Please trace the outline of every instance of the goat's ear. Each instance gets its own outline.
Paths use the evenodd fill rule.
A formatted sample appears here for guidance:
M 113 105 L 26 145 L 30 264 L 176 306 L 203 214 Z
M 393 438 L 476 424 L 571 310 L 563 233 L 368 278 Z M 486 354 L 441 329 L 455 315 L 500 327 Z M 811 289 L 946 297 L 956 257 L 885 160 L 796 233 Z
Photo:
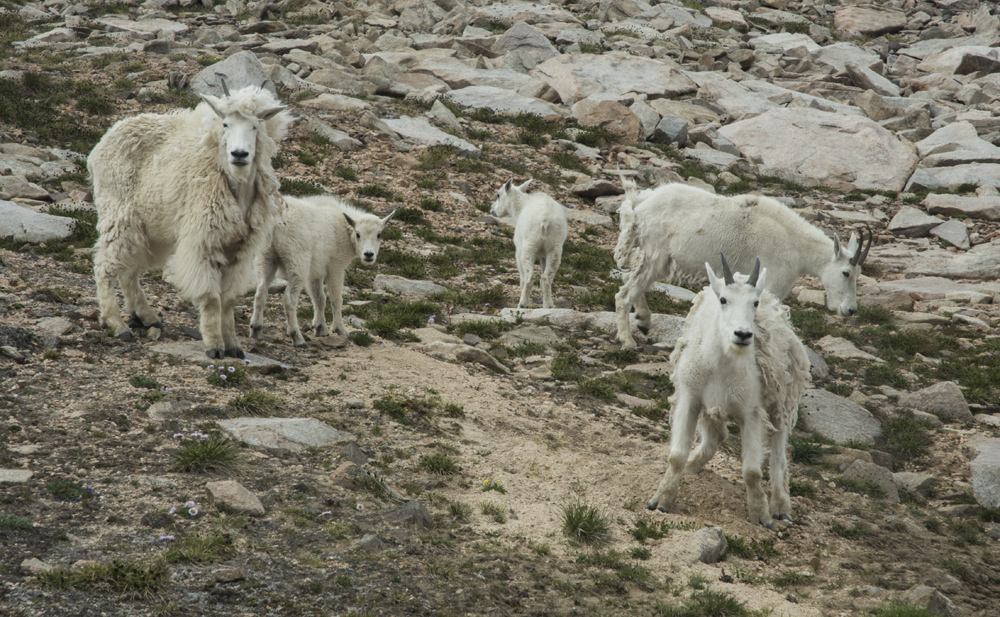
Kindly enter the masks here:
M 846 251 L 847 254 L 853 256 L 857 252 L 859 239 L 856 234 L 852 231 Z
M 724 283 L 716 276 L 712 267 L 708 262 L 705 262 L 706 271 L 708 275 L 709 280 L 712 290 L 718 295 L 720 294 L 723 287 L 724 287 Z
M 202 95 L 203 101 L 207 103 L 214 112 L 222 119 L 226 118 L 225 114 L 220 111 L 219 105 L 219 99 L 213 96 L 209 95 Z
M 833 237 L 834 247 L 834 258 L 835 260 L 840 258 L 842 251 L 838 238 L 835 233 Z
M 393 217 L 397 210 L 398 209 L 394 209 L 390 214 L 385 217 L 386 218 L 381 219 L 381 225 L 383 226 L 388 223 L 391 218 Z
M 287 108 L 284 106 L 278 106 L 280 107 L 268 108 L 257 112 L 256 116 L 260 119 L 266 121 L 270 119 L 276 115 L 280 112 L 285 110 Z
M 762 293 L 764 289 L 766 280 L 767 271 L 767 267 L 762 267 L 759 274 L 755 289 L 758 295 Z
M 512 179 L 510 179 L 502 186 L 501 191 L 506 192 L 510 191 L 512 187 Z
M 532 181 L 532 179 L 530 179 L 521 185 L 517 186 L 517 190 L 521 192 L 525 192 L 527 188 Z
M 355 222 L 347 213 L 343 213 L 345 219 L 352 229 L 355 229 Z

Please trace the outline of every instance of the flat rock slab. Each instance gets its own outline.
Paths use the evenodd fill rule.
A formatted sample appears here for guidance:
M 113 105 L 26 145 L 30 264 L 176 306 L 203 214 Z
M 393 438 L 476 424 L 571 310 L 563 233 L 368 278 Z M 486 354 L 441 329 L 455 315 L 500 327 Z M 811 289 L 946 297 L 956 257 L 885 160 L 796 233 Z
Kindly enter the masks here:
M 827 335 L 816 342 L 816 346 L 823 351 L 826 355 L 844 359 L 860 359 L 877 362 L 884 362 L 875 356 L 857 348 L 854 344 L 843 338 Z
M 879 282 L 880 289 L 884 291 L 900 291 L 920 294 L 925 300 L 936 299 L 944 299 L 948 293 L 982 291 L 987 294 L 989 289 L 978 285 L 958 282 L 950 279 L 939 277 L 917 277 L 915 278 Z
M 965 197 L 956 195 L 931 193 L 922 203 L 929 213 L 950 216 L 962 215 L 971 218 L 992 221 L 1000 221 L 1000 197 Z
M 709 564 L 716 563 L 722 559 L 728 547 L 723 530 L 718 527 L 707 527 L 692 531 L 673 531 L 668 538 L 661 542 L 657 548 L 660 555 L 666 562 L 673 563 L 679 562 L 691 565 L 699 562 Z
M 583 313 L 572 309 L 528 309 L 506 308 L 501 310 L 500 315 L 508 322 L 515 322 L 520 318 L 529 323 L 544 321 L 555 326 L 567 328 L 591 328 L 613 333 L 617 332 L 616 314 L 610 311 Z M 685 319 L 677 316 L 653 313 L 652 318 L 652 326 L 649 335 L 656 343 L 661 343 L 668 347 L 673 347 L 681 333 Z
M 309 447 L 316 447 L 338 442 L 355 441 L 356 437 L 352 434 L 337 430 L 318 420 L 310 418 L 236 418 L 217 422 L 221 428 L 234 437 L 250 445 L 299 451 Z
M 33 473 L 32 471 L 23 469 L 0 469 L 0 483 L 25 483 L 32 477 Z
M 931 229 L 941 225 L 944 221 L 938 217 L 929 215 L 918 209 L 908 206 L 903 206 L 897 212 L 886 229 L 891 233 L 908 237 L 926 237 Z
M 421 145 L 448 145 L 456 147 L 462 155 L 477 156 L 481 153 L 478 147 L 465 140 L 449 134 L 431 125 L 427 118 L 421 117 L 417 118 L 405 116 L 399 118 L 382 120 L 389 128 L 403 138 Z
M 245 514 L 253 516 L 261 516 L 265 515 L 265 509 L 259 498 L 237 482 L 232 480 L 211 482 L 206 484 L 206 490 L 211 502 L 222 511 L 238 514 Z
M 68 238 L 73 232 L 77 224 L 76 219 L 35 212 L 9 201 L 0 200 L 0 237 L 13 236 L 14 240 L 37 243 Z
M 874 446 L 876 438 L 882 435 L 881 425 L 868 410 L 844 398 L 824 390 L 809 389 L 803 394 L 800 404 L 800 417 L 799 428 L 839 443 L 854 441 Z
M 1000 164 L 994 163 L 973 163 L 947 167 L 921 168 L 916 170 L 907 183 L 906 191 L 932 190 L 937 189 L 955 190 L 966 184 L 973 184 L 979 186 L 991 186 L 1000 188 Z
M 820 185 L 844 191 L 860 189 L 902 190 L 917 164 L 917 156 L 890 132 L 868 118 L 833 113 L 805 108 L 772 109 L 756 117 L 719 128 L 719 133 L 730 140 L 747 158 L 758 161 L 762 173 L 774 175 L 807 185 Z
M 556 91 L 564 104 L 571 105 L 584 98 L 596 94 L 620 95 L 629 92 L 645 94 L 650 98 L 671 98 L 684 94 L 694 92 L 697 88 L 696 84 L 671 63 L 621 52 L 611 52 L 600 55 L 586 54 L 556 56 L 537 66 L 530 74 L 548 83 Z
M 567 113 L 544 101 L 534 98 L 525 96 L 509 90 L 490 86 L 470 86 L 445 93 L 444 98 L 462 107 L 474 109 L 489 109 L 501 114 L 515 114 L 524 113 L 542 117 L 555 115 L 562 116 Z
M 377 291 L 386 291 L 420 298 L 424 298 L 449 291 L 445 287 L 428 281 L 409 280 L 399 276 L 378 274 L 375 278 L 373 284 L 373 289 Z
M 190 83 L 190 88 L 195 94 L 222 97 L 224 93 L 217 74 L 223 75 L 231 92 L 247 86 L 254 86 L 259 87 L 268 79 L 264 87 L 276 96 L 276 92 L 273 80 L 269 80 L 268 75 L 264 66 L 252 51 L 242 51 L 231 56 L 221 62 L 208 66 L 193 77 Z
M 995 508 L 1000 507 L 1000 439 L 984 439 L 971 446 L 978 455 L 969 465 L 972 477 L 974 495 L 978 503 L 984 507 Z
M 951 219 L 935 227 L 930 230 L 930 235 L 936 237 L 949 243 L 958 248 L 968 250 L 971 246 L 967 225 L 958 220 Z
M 129 32 L 152 39 L 162 32 L 171 32 L 175 34 L 182 34 L 191 29 L 187 25 L 179 21 L 158 18 L 135 21 L 112 17 L 96 18 L 96 23 L 106 26 L 110 31 Z
M 237 363 L 243 361 L 235 358 L 227 358 L 221 361 L 209 358 L 205 353 L 204 344 L 198 341 L 185 341 L 159 344 L 150 347 L 151 352 L 175 356 L 186 362 L 207 366 L 211 364 L 228 363 Z M 278 361 L 251 353 L 246 353 L 246 359 L 251 362 L 245 366 L 250 371 L 268 369 L 275 367 L 286 369 L 291 368 Z

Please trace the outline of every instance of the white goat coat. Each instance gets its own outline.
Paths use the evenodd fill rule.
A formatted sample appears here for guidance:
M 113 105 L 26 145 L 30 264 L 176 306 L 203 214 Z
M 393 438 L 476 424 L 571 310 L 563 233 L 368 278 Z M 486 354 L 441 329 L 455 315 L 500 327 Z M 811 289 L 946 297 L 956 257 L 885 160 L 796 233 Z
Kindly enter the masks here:
M 515 247 L 515 257 L 520 276 L 521 290 L 519 308 L 526 308 L 530 303 L 531 290 L 535 258 L 541 261 L 540 285 L 542 290 L 543 308 L 553 308 L 552 284 L 561 261 L 562 249 L 568 234 L 568 227 L 564 207 L 546 194 L 542 193 L 525 194 L 518 205 L 514 205 L 515 229 L 513 239 Z

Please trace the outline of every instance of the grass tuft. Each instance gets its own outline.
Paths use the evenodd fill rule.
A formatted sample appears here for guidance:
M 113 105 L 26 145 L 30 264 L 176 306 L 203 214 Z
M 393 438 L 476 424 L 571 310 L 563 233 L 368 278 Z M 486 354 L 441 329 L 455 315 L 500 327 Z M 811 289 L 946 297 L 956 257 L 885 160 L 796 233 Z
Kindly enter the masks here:
M 34 528 L 34 525 L 31 520 L 20 516 L 0 512 L 0 530 L 5 531 L 30 530 Z
M 575 541 L 585 544 L 599 545 L 608 542 L 611 537 L 610 524 L 608 519 L 602 512 L 587 504 L 581 502 L 564 506 L 562 516 L 562 527 L 565 535 Z
M 263 416 L 272 414 L 285 404 L 281 397 L 258 390 L 250 390 L 245 393 L 234 398 L 229 401 L 228 405 L 243 414 L 251 416 Z
M 163 561 L 131 561 L 115 560 L 109 563 L 98 563 L 84 566 L 77 570 L 53 569 L 38 576 L 45 587 L 58 590 L 67 589 L 101 593 L 114 592 L 129 600 L 145 600 L 157 598 L 167 589 L 170 583 L 169 571 Z
M 243 463 L 243 456 L 238 445 L 230 439 L 217 435 L 213 435 L 203 440 L 182 440 L 180 447 L 173 453 L 174 463 L 173 469 L 178 472 L 195 473 L 216 473 L 231 474 L 240 469 Z
M 439 475 L 453 475 L 462 469 L 456 460 L 445 454 L 439 453 L 420 456 L 419 467 L 431 473 Z

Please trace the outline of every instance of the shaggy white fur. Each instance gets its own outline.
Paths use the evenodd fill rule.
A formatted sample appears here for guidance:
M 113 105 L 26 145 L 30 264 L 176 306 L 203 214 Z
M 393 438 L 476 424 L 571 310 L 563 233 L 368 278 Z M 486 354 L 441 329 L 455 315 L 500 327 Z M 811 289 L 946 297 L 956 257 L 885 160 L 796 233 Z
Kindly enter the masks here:
M 670 358 L 674 367 L 670 378 L 675 387 L 671 402 L 671 439 L 668 470 L 646 507 L 666 511 L 675 503 L 681 475 L 700 471 L 727 436 L 726 423 L 735 420 L 741 429 L 743 477 L 747 486 L 749 521 L 771 528 L 771 518 L 790 519 L 791 504 L 788 490 L 787 437 L 796 424 L 798 402 L 809 381 L 809 364 L 804 347 L 790 326 L 789 310 L 764 288 L 768 272 L 765 268 L 758 277 L 726 273 L 729 284 L 716 278 L 709 264 L 705 265 L 711 284 L 696 296 L 681 335 Z M 770 508 L 761 485 L 761 468 L 765 454 L 765 439 L 770 450 Z M 690 454 L 696 427 L 701 442 L 694 453 Z
M 114 290 L 114 280 L 120 281 L 126 311 L 133 315 L 133 325 L 148 327 L 161 323 L 138 283 L 141 273 L 162 266 L 173 254 L 172 279 L 184 297 L 193 302 L 200 312 L 200 329 L 209 358 L 244 357 L 236 332 L 233 311 L 236 297 L 251 284 L 253 255 L 268 242 L 280 206 L 279 185 L 270 163 L 293 118 L 266 89 L 248 86 L 224 98 L 208 96 L 194 109 L 165 114 L 144 114 L 116 122 L 95 147 L 88 158 L 98 216 L 98 239 L 94 260 L 101 324 L 110 327 L 118 338 L 131 339 L 129 328 L 121 317 Z
M 540 259 L 541 269 L 540 282 L 544 308 L 553 308 L 552 283 L 561 261 L 562 250 L 568 231 L 564 207 L 544 193 L 524 193 L 531 180 L 515 187 L 509 179 L 499 190 L 498 197 L 490 211 L 495 216 L 512 216 L 515 221 L 514 241 L 516 262 L 519 270 L 521 291 L 518 308 L 526 308 L 530 303 L 535 258 Z
M 297 346 L 306 344 L 297 321 L 297 309 L 300 292 L 305 288 L 312 302 L 314 314 L 312 328 L 317 336 L 327 336 L 329 332 L 325 318 L 326 299 L 324 284 L 328 288 L 332 301 L 334 330 L 344 337 L 348 335 L 342 319 L 342 289 L 345 270 L 354 258 L 360 258 L 363 264 L 372 265 L 376 262 L 383 228 L 395 212 L 380 218 L 333 197 L 319 196 L 304 198 L 285 197 L 286 208 L 283 217 L 283 224 L 276 225 L 270 246 L 258 254 L 256 264 L 258 282 L 250 328 L 252 338 L 261 338 L 268 288 L 276 274 L 282 272 L 287 281 L 283 302 L 287 325 L 287 333 Z
M 634 182 L 625 180 L 625 200 L 619 210 L 621 229 L 615 254 L 618 267 L 623 271 L 621 288 L 616 295 L 618 338 L 626 349 L 636 348 L 627 315 L 634 305 L 640 332 L 648 333 L 652 316 L 643 294 L 654 282 L 664 277 L 680 285 L 697 286 L 706 281 L 703 265 L 706 261 L 719 268 L 719 252 L 725 253 L 736 270 L 750 270 L 757 255 L 769 266 L 768 290 L 780 299 L 787 295 L 798 278 L 805 274 L 819 276 L 825 288 L 828 308 L 846 316 L 857 312 L 857 280 L 867 252 L 853 233 L 845 252 L 836 238 L 831 239 L 783 204 L 771 198 L 757 195 L 721 196 L 683 184 L 669 184 L 637 193 Z

